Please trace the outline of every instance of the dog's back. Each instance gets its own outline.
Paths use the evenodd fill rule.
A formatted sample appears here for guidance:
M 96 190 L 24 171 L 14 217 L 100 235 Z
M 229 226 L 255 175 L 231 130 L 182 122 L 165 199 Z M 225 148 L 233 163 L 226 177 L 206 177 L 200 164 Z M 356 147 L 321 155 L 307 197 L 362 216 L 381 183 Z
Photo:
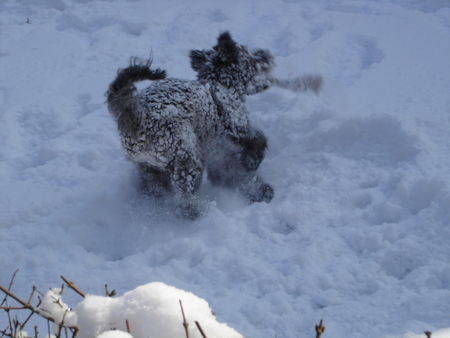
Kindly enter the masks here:
M 210 140 L 222 132 L 218 127 L 222 125 L 216 104 L 212 96 L 210 84 L 197 81 L 192 81 L 169 78 L 155 82 L 137 94 L 138 110 L 140 110 L 142 121 L 145 125 L 146 123 L 151 130 L 155 122 L 163 119 L 167 121 L 184 121 L 191 125 L 200 145 Z M 146 132 L 153 132 L 149 130 Z

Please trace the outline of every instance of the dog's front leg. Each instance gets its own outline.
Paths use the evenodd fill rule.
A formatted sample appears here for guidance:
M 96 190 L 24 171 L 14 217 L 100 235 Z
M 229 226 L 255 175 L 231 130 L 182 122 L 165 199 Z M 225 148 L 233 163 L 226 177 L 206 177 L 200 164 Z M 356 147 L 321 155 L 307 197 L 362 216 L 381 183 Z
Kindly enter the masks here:
M 248 171 L 256 171 L 264 158 L 267 147 L 267 140 L 263 132 L 258 129 L 253 128 L 249 128 L 249 133 L 244 137 L 239 138 L 241 139 L 230 138 L 231 142 L 237 145 L 239 149 L 239 160 L 244 168 Z
M 274 195 L 274 190 L 271 185 L 263 181 L 261 177 L 260 177 L 254 173 L 249 173 L 245 180 L 241 183 L 238 189 L 246 198 L 250 203 L 259 202 L 264 202 L 269 203 L 273 199 Z

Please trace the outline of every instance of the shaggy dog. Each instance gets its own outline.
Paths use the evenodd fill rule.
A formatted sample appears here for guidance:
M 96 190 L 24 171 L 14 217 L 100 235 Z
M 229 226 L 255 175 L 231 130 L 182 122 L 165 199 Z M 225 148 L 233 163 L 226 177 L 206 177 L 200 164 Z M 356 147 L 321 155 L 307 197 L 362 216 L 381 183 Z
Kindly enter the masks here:
M 129 67 L 119 70 L 117 77 L 110 85 L 106 94 L 109 111 L 117 121 L 123 146 L 131 160 L 137 163 L 148 191 L 158 196 L 173 191 L 179 215 L 193 219 L 201 214 L 202 204 L 196 194 L 205 169 L 212 184 L 238 189 L 250 202 L 269 202 L 274 196 L 274 189 L 257 175 L 257 170 L 264 157 L 267 141 L 263 133 L 251 126 L 245 103 L 245 96 L 263 91 L 273 84 L 283 86 L 282 82 L 270 76 L 274 65 L 273 57 L 269 51 L 260 49 L 250 49 L 234 42 L 229 33 L 225 32 L 218 37 L 217 45 L 209 50 L 192 50 L 190 54 L 192 68 L 197 72 L 197 81 L 166 78 L 164 70 L 150 68 L 150 61 L 144 64 L 133 59 Z M 150 86 L 138 92 L 133 83 L 144 80 L 154 80 Z M 303 80 L 295 84 L 299 90 L 311 89 L 316 84 Z

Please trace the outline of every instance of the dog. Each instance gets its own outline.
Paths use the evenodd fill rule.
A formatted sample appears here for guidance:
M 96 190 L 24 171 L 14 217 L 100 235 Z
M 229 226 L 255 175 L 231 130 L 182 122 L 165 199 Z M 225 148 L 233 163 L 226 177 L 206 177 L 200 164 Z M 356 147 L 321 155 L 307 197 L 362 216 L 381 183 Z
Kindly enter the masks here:
M 108 109 L 117 122 L 122 144 L 129 158 L 136 163 L 148 192 L 155 195 L 173 194 L 176 204 L 177 214 L 194 220 L 202 213 L 203 205 L 197 194 L 205 171 L 211 184 L 238 189 L 249 202 L 270 202 L 274 196 L 274 189 L 257 174 L 257 170 L 265 155 L 267 140 L 264 133 L 251 125 L 245 102 L 246 97 L 266 90 L 273 84 L 280 84 L 271 75 L 274 65 L 274 58 L 268 50 L 248 48 L 235 42 L 228 31 L 220 34 L 214 47 L 207 50 L 190 50 L 191 67 L 197 72 L 197 80 L 190 81 L 166 77 L 165 71 L 151 68 L 151 60 L 145 63 L 132 59 L 128 67 L 120 70 L 106 92 Z M 152 80 L 152 85 L 138 92 L 134 83 L 143 80 Z

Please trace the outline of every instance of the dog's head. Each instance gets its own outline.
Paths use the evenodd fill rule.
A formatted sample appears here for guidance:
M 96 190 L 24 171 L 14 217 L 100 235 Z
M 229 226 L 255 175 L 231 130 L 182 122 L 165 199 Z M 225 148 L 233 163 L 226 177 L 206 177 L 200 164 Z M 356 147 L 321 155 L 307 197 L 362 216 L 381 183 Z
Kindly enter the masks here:
M 210 50 L 192 50 L 190 54 L 192 68 L 196 71 L 199 80 L 216 81 L 229 88 L 235 88 L 240 94 L 250 95 L 260 92 L 268 88 L 271 83 L 271 72 L 274 66 L 274 60 L 272 55 L 269 51 L 261 49 L 250 49 L 245 46 L 237 44 L 231 37 L 229 33 L 225 32 L 218 37 L 217 45 Z

